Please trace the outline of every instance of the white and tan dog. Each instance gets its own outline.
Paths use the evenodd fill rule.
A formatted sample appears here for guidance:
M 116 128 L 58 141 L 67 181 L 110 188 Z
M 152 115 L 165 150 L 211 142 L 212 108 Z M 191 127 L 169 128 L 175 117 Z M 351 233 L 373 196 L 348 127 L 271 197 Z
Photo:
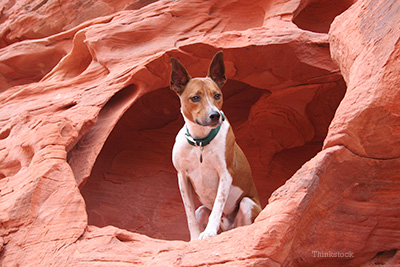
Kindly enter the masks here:
M 178 180 L 181 194 L 186 213 L 191 240 L 202 239 L 214 236 L 219 232 L 228 230 L 238 226 L 248 225 L 252 223 L 261 210 L 256 188 L 253 181 L 249 164 L 244 154 L 235 141 L 235 137 L 230 124 L 221 110 L 223 101 L 221 88 L 226 81 L 223 53 L 219 52 L 215 55 L 209 68 L 208 76 L 204 78 L 191 78 L 185 68 L 177 59 L 171 58 L 171 88 L 180 96 L 181 110 L 185 123 L 184 127 L 178 133 L 173 150 L 173 163 L 178 173 Z M 194 191 L 198 195 L 200 202 L 204 205 L 195 210 Z

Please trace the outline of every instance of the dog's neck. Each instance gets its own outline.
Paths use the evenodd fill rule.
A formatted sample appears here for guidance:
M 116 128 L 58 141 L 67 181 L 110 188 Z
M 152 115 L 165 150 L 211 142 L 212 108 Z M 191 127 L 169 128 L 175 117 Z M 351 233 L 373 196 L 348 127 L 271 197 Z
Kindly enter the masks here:
M 208 127 L 202 126 L 187 119 L 183 113 L 182 111 L 182 113 L 183 117 L 190 134 L 191 137 L 197 139 L 201 139 L 206 137 L 211 132 L 212 128 L 210 127 Z

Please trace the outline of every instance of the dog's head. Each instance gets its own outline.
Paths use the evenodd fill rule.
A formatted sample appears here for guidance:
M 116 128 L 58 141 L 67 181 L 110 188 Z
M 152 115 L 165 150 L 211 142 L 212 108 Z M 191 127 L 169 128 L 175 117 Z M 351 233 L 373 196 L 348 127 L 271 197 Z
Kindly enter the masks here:
M 223 52 L 219 51 L 214 57 L 210 65 L 207 77 L 203 78 L 191 78 L 184 66 L 175 58 L 171 58 L 171 65 L 172 69 L 170 86 L 180 97 L 182 111 L 185 117 L 194 123 L 202 126 L 215 127 L 223 122 L 221 112 L 223 98 L 221 88 L 226 83 L 225 68 L 223 60 Z

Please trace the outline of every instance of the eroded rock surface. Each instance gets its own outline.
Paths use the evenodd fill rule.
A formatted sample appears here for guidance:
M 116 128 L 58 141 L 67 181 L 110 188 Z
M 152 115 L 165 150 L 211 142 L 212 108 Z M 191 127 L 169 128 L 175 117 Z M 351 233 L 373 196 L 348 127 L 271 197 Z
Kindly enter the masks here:
M 84 266 L 112 265 L 191 266 L 205 265 L 246 266 L 282 266 L 395 264 L 400 262 L 398 254 L 400 236 L 399 127 L 399 20 L 400 4 L 395 1 L 348 1 L 279 1 L 267 1 L 85 1 L 12 1 L 2 6 L 0 65 L 0 234 L 1 265 Z M 211 58 L 219 49 L 224 51 L 228 82 L 224 87 L 224 111 L 232 124 L 239 144 L 249 159 L 264 209 L 253 225 L 236 229 L 203 241 L 188 242 L 186 220 L 170 158 L 175 135 L 182 125 L 178 99 L 168 88 L 170 56 L 179 58 L 193 76 L 204 76 Z M 321 256 L 330 253 L 347 253 L 343 257 Z

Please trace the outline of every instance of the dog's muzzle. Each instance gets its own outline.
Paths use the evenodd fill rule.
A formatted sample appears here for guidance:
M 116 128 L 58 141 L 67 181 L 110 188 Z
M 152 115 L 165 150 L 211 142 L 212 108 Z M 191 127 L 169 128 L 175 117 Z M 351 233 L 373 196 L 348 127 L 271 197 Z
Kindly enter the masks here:
M 197 120 L 195 120 L 197 124 L 206 127 L 214 127 L 220 125 L 225 119 L 224 115 L 222 115 L 222 111 L 213 111 L 211 112 L 210 112 L 206 123 L 202 123 L 196 119 Z

